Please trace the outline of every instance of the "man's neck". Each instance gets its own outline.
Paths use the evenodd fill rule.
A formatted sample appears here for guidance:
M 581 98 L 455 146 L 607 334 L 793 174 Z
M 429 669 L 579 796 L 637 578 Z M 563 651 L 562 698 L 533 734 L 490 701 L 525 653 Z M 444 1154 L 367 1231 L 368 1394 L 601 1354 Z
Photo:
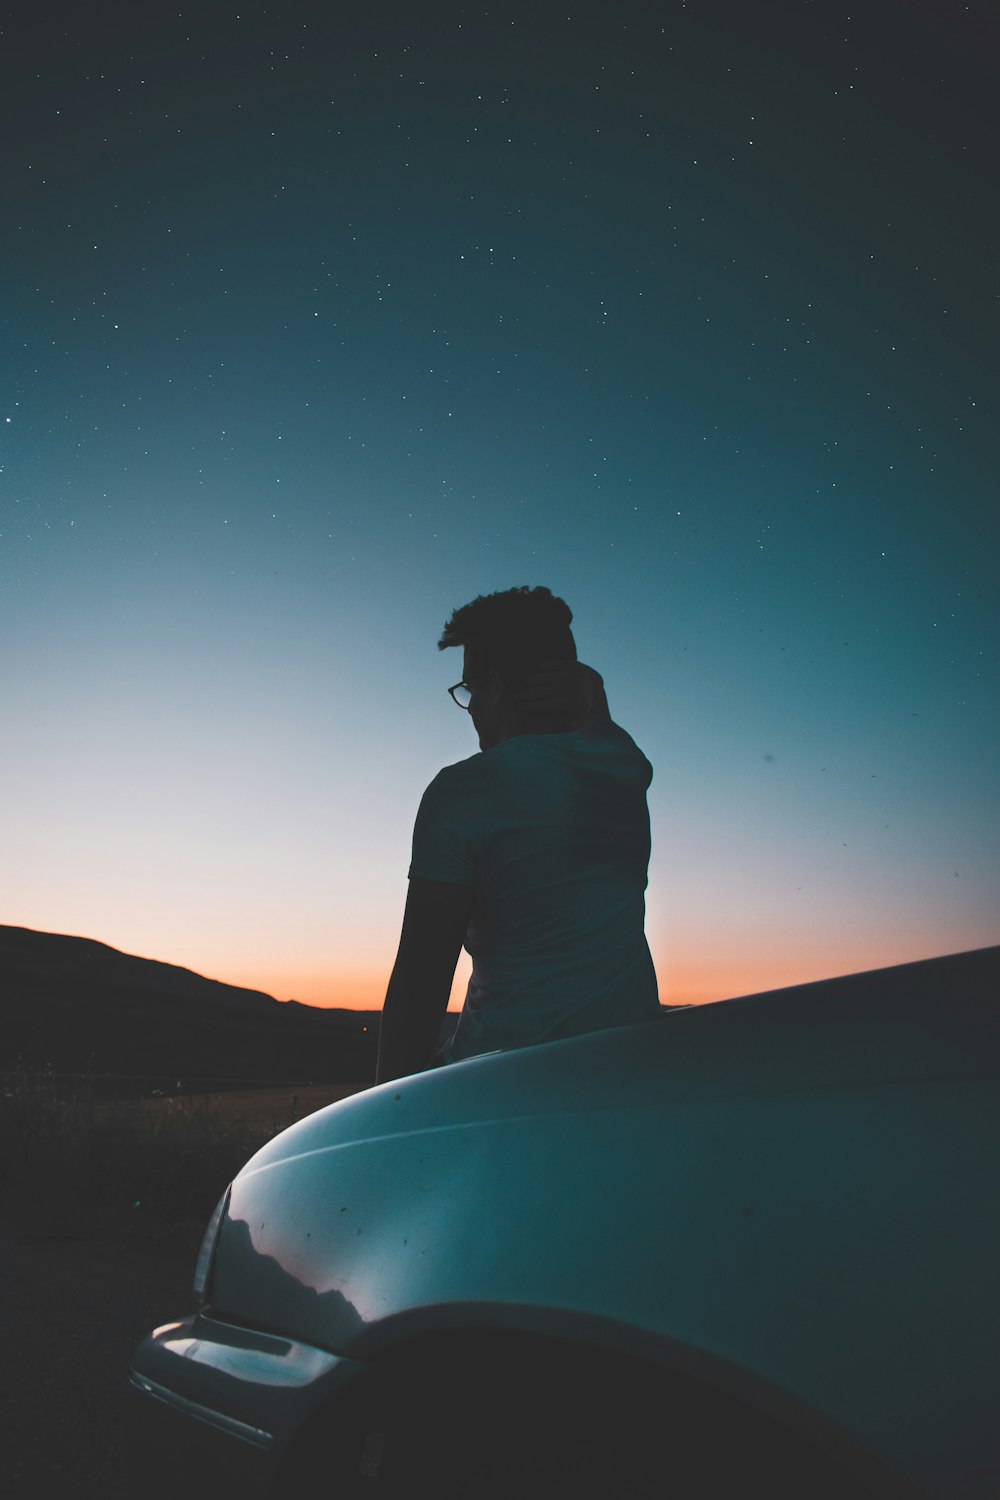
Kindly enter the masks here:
M 504 722 L 498 736 L 497 743 L 501 743 L 508 739 L 530 735 L 541 735 L 572 732 L 579 728 L 578 724 L 571 722 L 565 717 L 520 714 L 512 717 Z

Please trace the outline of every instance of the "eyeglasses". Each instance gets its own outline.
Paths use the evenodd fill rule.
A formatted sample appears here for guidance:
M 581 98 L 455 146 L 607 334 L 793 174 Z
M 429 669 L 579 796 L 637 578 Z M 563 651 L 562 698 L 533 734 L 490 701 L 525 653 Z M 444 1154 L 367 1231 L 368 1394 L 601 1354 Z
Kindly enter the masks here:
M 468 711 L 470 706 L 472 692 L 471 688 L 466 682 L 462 681 L 448 688 L 448 692 L 457 706 Z

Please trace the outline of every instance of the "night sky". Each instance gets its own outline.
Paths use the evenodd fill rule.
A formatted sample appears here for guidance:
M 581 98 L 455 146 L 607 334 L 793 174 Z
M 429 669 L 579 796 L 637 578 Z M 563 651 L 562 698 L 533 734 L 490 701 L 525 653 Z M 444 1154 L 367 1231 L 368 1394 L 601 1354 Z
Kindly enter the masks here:
M 3 511 L 0 566 L 3 696 L 0 921 L 72 934 L 313 1004 L 380 1006 L 396 951 L 415 811 L 439 767 L 477 752 L 475 732 L 444 691 L 462 675 L 461 655 L 435 646 L 450 611 L 482 592 L 543 583 L 570 603 L 580 657 L 603 673 L 611 711 L 654 763 L 647 931 L 665 1003 L 714 999 L 1000 941 L 997 430 L 998 217 L 995 5 L 902 0 L 474 5 L 185 5 L 16 9 L 3 27 Z

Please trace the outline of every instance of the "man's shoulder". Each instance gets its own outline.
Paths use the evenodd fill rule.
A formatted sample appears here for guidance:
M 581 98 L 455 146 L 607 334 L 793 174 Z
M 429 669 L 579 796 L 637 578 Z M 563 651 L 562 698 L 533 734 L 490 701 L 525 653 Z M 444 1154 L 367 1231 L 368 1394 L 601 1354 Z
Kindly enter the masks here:
M 531 774 L 526 765 L 522 742 L 512 739 L 442 768 L 428 785 L 424 794 L 425 803 L 430 807 L 449 807 L 491 804 L 513 785 L 520 783 Z
M 460 761 L 452 763 L 441 768 L 428 785 L 425 795 L 442 796 L 459 793 L 480 786 L 489 776 L 488 768 L 484 771 L 484 763 L 487 758 L 481 752 Z

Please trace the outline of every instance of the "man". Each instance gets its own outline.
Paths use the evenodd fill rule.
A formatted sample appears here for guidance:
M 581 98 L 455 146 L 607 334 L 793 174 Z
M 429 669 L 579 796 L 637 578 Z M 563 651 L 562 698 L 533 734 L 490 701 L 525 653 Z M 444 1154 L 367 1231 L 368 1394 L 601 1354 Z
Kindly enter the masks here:
M 452 613 L 438 647 L 464 646 L 463 680 L 448 691 L 471 716 L 482 753 L 443 769 L 427 787 L 417 812 L 402 935 L 381 1018 L 377 1083 L 484 1052 L 553 1040 L 596 1029 L 652 1019 L 660 1013 L 655 972 L 643 930 L 650 836 L 646 796 L 653 768 L 628 734 L 611 720 L 601 677 L 577 661 L 569 607 L 545 588 L 522 587 L 478 598 Z M 457 960 L 464 943 L 474 962 L 464 1006 L 452 1042 L 438 1046 Z

